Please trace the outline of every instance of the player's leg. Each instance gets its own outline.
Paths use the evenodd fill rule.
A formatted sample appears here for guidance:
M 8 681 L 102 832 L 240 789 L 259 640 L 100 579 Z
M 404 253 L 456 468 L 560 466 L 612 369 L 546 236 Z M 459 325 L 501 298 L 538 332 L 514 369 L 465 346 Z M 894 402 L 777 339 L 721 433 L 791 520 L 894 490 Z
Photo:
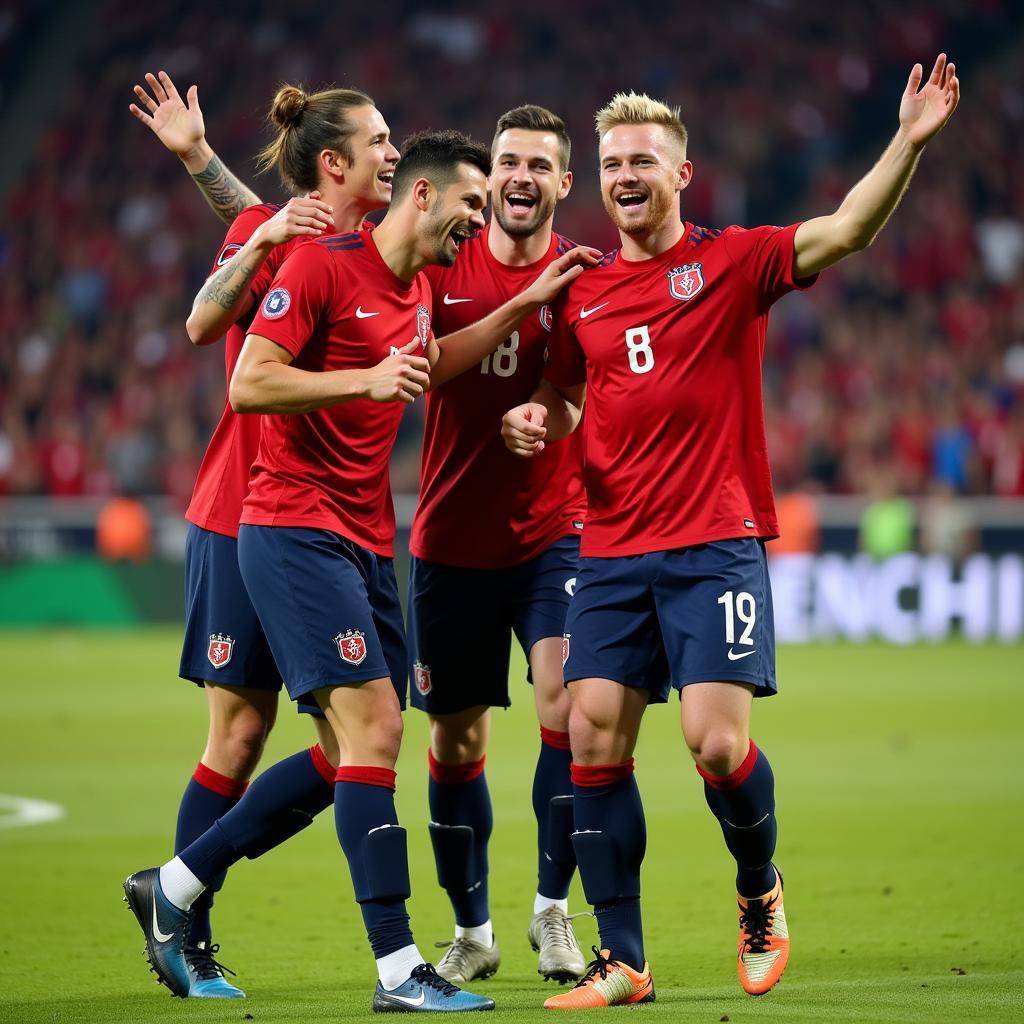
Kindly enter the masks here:
M 780 977 L 789 957 L 789 937 L 783 908 L 781 878 L 773 863 L 777 835 L 773 772 L 765 753 L 750 739 L 750 719 L 753 697 L 775 693 L 774 648 L 771 595 L 762 543 L 746 537 L 667 554 L 662 578 L 673 596 L 658 606 L 680 628 L 665 633 L 684 640 L 680 651 L 672 651 L 674 674 L 681 688 L 681 721 L 684 738 L 704 783 L 706 802 L 721 826 L 725 841 L 737 864 L 736 882 L 740 915 L 738 970 L 743 988 L 754 995 L 767 991 Z
M 492 810 L 485 769 L 485 755 L 490 723 L 489 706 L 507 706 L 510 626 L 502 611 L 503 571 L 471 570 L 413 559 L 410 573 L 409 642 L 412 665 L 412 703 L 430 717 L 431 746 L 428 752 L 430 833 L 439 883 L 447 892 L 455 918 L 455 934 L 437 969 L 442 976 L 458 982 L 492 975 L 500 966 L 500 952 L 490 919 L 488 880 L 488 845 L 492 828 Z
M 568 912 L 569 887 L 577 864 L 572 844 L 573 812 L 569 726 L 570 698 L 563 681 L 563 636 L 570 597 L 575 587 L 579 558 L 579 540 L 575 536 L 560 539 L 531 561 L 515 569 L 510 592 L 515 633 L 527 657 L 539 725 L 540 741 L 531 796 L 537 825 L 538 883 L 527 937 L 538 954 L 538 974 L 562 982 L 578 979 L 587 966 Z
M 570 721 L 575 830 L 572 838 L 584 891 L 597 916 L 602 951 L 574 990 L 545 1001 L 546 1008 L 570 1010 L 653 1000 L 653 984 L 644 953 L 640 901 L 640 871 L 646 848 L 646 829 L 641 799 L 634 775 L 633 754 L 642 717 L 650 700 L 664 701 L 669 683 L 643 558 L 634 558 L 581 560 L 575 595 L 566 622 L 567 661 L 564 669 L 572 702 Z

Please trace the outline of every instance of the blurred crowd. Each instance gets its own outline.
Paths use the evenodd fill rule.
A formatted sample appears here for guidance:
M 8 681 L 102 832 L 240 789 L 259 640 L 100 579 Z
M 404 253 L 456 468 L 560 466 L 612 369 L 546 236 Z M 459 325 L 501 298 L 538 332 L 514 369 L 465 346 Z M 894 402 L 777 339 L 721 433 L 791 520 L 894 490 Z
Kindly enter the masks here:
M 163 8 L 110 0 L 96 4 L 91 29 L 61 82 L 59 116 L 39 127 L 24 173 L 0 200 L 0 494 L 171 494 L 183 507 L 225 394 L 221 348 L 192 349 L 183 322 L 224 232 L 175 158 L 126 111 L 144 71 L 166 69 L 182 90 L 197 81 L 210 141 L 221 157 L 266 200 L 283 198 L 278 181 L 253 175 L 253 154 L 267 139 L 263 113 L 280 81 L 358 85 L 375 98 L 397 138 L 425 126 L 461 128 L 489 141 L 497 115 L 520 102 L 540 102 L 563 115 L 575 140 L 573 192 L 556 214 L 560 232 L 607 249 L 616 243 L 598 197 L 592 112 L 620 88 L 644 90 L 682 106 L 696 178 L 682 198 L 686 219 L 709 226 L 784 222 L 831 211 L 892 136 L 909 67 L 947 48 L 957 64 L 965 97 L 953 122 L 926 154 L 905 201 L 872 249 L 827 273 L 807 295 L 786 297 L 774 312 L 766 350 L 766 416 L 777 489 L 883 495 L 931 493 L 1024 495 L 1024 66 L 1024 13 L 1010 0 L 821 5 L 811 0 L 767 0 L 710 5 L 613 4 L 604 0 L 524 0 L 502 12 L 472 3 L 397 2 L 355 11 L 310 0 L 244 3 L 221 8 L 182 2 L 172 19 Z M 0 105 L 33 102 L 22 86 L 48 31 L 33 4 L 14 4 L 0 23 L 0 55 L 13 57 Z M 416 491 L 419 411 L 408 413 L 395 462 L 396 487 Z

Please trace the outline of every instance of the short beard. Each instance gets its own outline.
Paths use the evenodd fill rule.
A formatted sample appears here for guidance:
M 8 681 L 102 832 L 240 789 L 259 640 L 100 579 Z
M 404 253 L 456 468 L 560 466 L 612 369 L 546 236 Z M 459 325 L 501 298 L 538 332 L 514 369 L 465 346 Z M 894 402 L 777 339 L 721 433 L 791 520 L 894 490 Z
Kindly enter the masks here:
M 630 236 L 647 234 L 661 226 L 672 207 L 673 200 L 660 191 L 653 190 L 648 194 L 646 214 L 641 220 L 627 222 L 619 219 L 623 211 L 614 200 L 604 195 L 602 199 L 606 211 L 618 230 Z M 670 196 L 674 198 L 677 194 L 673 191 Z
M 528 222 L 509 221 L 504 214 L 504 201 L 502 197 L 498 203 L 494 204 L 494 218 L 506 235 L 516 238 L 527 238 L 536 233 L 553 215 L 556 201 L 539 198 L 532 210 L 533 215 Z

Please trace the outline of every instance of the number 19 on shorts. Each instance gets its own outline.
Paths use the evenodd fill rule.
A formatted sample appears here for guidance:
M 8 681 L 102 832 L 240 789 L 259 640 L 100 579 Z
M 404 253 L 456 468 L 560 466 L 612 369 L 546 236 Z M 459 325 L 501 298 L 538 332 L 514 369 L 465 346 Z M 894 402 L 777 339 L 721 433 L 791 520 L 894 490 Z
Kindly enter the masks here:
M 725 643 L 730 645 L 737 644 L 751 646 L 755 643 L 751 636 L 756 620 L 756 605 L 755 598 L 750 593 L 745 591 L 737 593 L 730 590 L 722 594 L 717 603 L 724 606 L 725 622 Z M 736 622 L 737 618 L 744 627 L 738 641 L 736 637 Z

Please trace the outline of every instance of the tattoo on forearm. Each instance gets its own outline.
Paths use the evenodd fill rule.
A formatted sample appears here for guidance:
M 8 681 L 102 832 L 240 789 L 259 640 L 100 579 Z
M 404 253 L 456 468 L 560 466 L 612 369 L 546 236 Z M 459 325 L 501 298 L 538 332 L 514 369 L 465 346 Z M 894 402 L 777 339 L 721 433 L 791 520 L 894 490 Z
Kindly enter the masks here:
M 214 211 L 224 222 L 230 224 L 244 208 L 260 203 L 260 198 L 246 186 L 214 154 L 204 171 L 191 175 Z
M 231 310 L 239 299 L 248 288 L 251 280 L 261 265 L 260 260 L 250 260 L 244 263 L 237 255 L 206 282 L 196 298 L 195 307 L 207 302 L 212 303 L 227 311 Z

